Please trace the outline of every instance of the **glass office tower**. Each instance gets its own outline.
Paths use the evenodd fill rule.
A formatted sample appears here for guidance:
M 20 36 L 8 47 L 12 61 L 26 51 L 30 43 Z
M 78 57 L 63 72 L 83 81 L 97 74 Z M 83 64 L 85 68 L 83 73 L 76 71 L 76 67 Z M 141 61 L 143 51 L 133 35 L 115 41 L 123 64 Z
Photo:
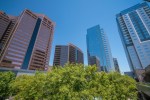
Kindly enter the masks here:
M 88 60 L 88 64 L 91 65 L 90 57 L 91 58 L 93 56 L 99 57 L 98 58 L 100 61 L 101 70 L 102 70 L 107 72 L 112 71 L 114 70 L 114 66 L 111 52 L 110 47 L 107 36 L 106 35 L 106 34 L 103 29 L 101 29 L 99 25 L 97 25 L 88 29 L 87 30 L 86 41 L 87 39 L 87 48 Z
M 149 65 L 150 65 L 150 8 L 148 4 L 146 3 L 140 3 L 142 4 L 138 4 L 125 10 L 120 12 L 120 13 L 115 16 L 118 18 L 116 18 L 120 35 L 125 51 L 129 64 L 131 71 L 133 71 L 145 68 L 146 67 Z

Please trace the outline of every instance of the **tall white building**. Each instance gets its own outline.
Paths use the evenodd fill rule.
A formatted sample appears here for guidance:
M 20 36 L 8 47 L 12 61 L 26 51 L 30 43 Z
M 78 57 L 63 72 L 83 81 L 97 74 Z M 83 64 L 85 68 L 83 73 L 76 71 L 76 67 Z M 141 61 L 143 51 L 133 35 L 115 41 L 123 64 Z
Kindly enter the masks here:
M 117 22 L 120 35 L 125 51 L 129 64 L 131 70 L 134 71 L 138 69 L 143 69 L 149 65 L 150 65 L 150 8 L 148 4 L 146 3 L 140 3 L 142 4 L 138 4 L 125 10 L 120 12 L 116 17 Z

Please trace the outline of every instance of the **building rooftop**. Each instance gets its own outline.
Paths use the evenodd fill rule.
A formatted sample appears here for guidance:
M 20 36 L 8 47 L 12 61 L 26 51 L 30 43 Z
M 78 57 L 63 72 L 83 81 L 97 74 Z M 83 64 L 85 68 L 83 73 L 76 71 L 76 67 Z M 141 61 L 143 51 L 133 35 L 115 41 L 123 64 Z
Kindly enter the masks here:
M 141 3 L 140 3 L 126 9 L 122 11 L 118 14 L 115 16 L 119 17 L 118 16 L 126 14 L 133 11 L 137 9 L 145 6 L 150 6 L 145 2 Z
M 69 42 L 68 47 L 69 45 L 74 47 L 75 48 L 76 48 L 81 52 L 83 53 L 81 49 L 78 47 L 70 43 Z

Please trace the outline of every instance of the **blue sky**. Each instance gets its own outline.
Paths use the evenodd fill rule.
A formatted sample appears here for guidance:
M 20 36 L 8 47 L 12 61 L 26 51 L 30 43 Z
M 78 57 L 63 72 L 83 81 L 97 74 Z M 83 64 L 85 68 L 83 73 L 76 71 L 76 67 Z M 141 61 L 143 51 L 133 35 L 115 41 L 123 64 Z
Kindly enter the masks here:
M 65 44 L 72 43 L 82 49 L 82 50 L 84 54 L 84 60 L 86 66 L 87 64 L 87 60 L 86 39 L 86 32 L 87 28 L 89 28 L 98 24 L 104 29 L 109 39 L 113 57 L 117 57 L 121 71 L 130 71 L 129 67 L 123 47 L 120 39 L 116 22 L 115 17 L 115 15 L 121 11 L 143 1 L 141 0 L 0 0 L 0 9 L 8 14 L 17 16 L 18 15 L 25 9 L 29 9 L 34 12 L 37 13 L 44 14 L 54 21 L 56 23 L 53 41 L 52 51 L 51 54 L 50 64 L 51 66 L 53 62 L 54 52 L 55 45 L 60 44 Z

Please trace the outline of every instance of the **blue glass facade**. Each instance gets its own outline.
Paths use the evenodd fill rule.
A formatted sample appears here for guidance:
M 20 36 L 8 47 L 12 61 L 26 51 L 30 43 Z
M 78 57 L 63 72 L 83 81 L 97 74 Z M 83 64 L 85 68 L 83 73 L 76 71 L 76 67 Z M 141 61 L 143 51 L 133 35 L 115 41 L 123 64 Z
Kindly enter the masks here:
M 30 41 L 26 54 L 23 62 L 21 70 L 22 69 L 28 69 L 28 67 L 31 56 L 33 49 L 36 39 L 38 32 L 41 22 L 41 20 L 42 19 L 38 18 L 36 25 L 34 29 L 33 34 Z
M 146 67 L 150 64 L 150 8 L 148 4 L 144 2 L 145 3 L 138 4 L 127 9 L 123 11 L 121 11 L 118 15 L 117 13 L 116 19 L 120 35 L 124 48 L 131 71 L 134 71 L 145 68 Z
M 106 35 L 103 30 L 104 29 L 101 29 L 99 25 L 97 25 L 91 28 L 87 29 L 86 42 L 87 40 L 87 48 L 88 60 L 88 64 L 91 65 L 90 58 L 90 57 L 94 56 L 98 57 L 99 60 L 100 58 L 100 64 L 103 71 L 109 71 L 113 70 L 113 66 L 112 57 L 108 41 Z
M 129 13 L 130 18 L 134 26 L 135 30 L 136 30 L 139 37 L 141 41 L 145 41 L 150 39 L 150 35 L 146 29 L 146 28 L 143 23 L 139 16 L 138 15 L 136 11 L 132 11 L 134 12 Z

